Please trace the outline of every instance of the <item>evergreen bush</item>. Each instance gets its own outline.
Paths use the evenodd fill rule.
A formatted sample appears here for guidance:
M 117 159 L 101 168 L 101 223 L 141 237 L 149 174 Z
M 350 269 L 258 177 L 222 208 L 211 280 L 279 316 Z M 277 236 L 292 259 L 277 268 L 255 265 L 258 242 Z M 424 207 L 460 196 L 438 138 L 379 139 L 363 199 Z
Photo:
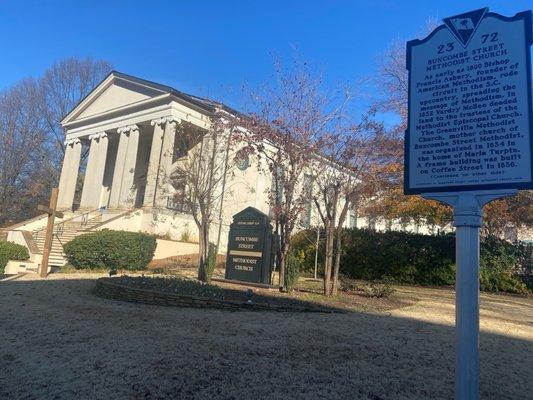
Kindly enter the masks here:
M 73 266 L 78 269 L 97 269 L 104 268 L 111 269 L 140 270 L 145 269 L 153 258 L 156 246 L 156 237 L 143 233 L 119 231 L 107 230 L 103 230 L 81 235 L 64 245 L 64 249 L 67 260 Z
M 341 257 L 340 272 L 350 278 L 361 279 L 372 281 L 378 280 L 383 276 L 388 276 L 396 282 L 423 285 L 453 285 L 455 281 L 455 234 L 437 235 L 436 236 L 394 231 L 381 232 L 365 229 L 345 229 L 343 233 L 343 251 Z M 480 264 L 480 288 L 486 291 L 503 291 L 515 293 L 527 293 L 527 288 L 520 279 L 522 272 L 526 252 L 524 246 L 517 245 L 495 238 L 486 238 L 481 241 Z M 301 257 L 301 271 L 310 272 L 314 271 L 316 230 L 304 230 L 294 235 L 291 244 L 294 251 L 303 253 Z M 319 241 L 319 272 L 321 272 L 324 258 L 324 240 Z
M 1 240 L 0 241 L 0 273 L 4 273 L 5 268 L 9 260 L 24 261 L 29 259 L 29 254 L 27 248 L 21 245 Z
M 298 279 L 299 279 L 301 266 L 305 255 L 303 251 L 293 251 L 289 252 L 286 262 L 285 269 L 285 286 L 288 292 L 292 291 L 297 283 Z

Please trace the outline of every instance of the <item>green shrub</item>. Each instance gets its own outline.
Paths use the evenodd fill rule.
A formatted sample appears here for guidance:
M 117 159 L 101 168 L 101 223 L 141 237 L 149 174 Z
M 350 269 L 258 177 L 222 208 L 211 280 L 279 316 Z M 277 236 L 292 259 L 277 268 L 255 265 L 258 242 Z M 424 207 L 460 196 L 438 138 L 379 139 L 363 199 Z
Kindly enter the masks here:
M 305 229 L 307 230 L 302 230 L 293 235 L 291 239 L 291 247 L 298 251 L 303 258 L 300 267 L 300 273 L 314 273 L 315 260 L 316 238 L 317 234 L 316 229 Z M 318 262 L 317 269 L 319 274 L 323 274 L 324 252 L 325 243 L 324 238 L 324 230 L 322 229 L 320 234 L 318 258 Z
M 148 264 L 152 259 L 156 248 L 156 237 L 143 233 L 107 230 L 103 230 L 86 234 L 79 236 L 64 246 L 65 255 L 69 263 L 78 269 L 97 269 L 101 268 L 135 270 L 141 270 L 146 268 Z
M 0 240 L 0 273 L 4 273 L 5 265 L 6 267 L 8 260 L 24 261 L 29 259 L 29 255 L 28 250 L 24 246 L 9 242 Z
M 371 281 L 378 280 L 383 276 L 389 276 L 399 283 L 413 283 L 433 285 L 450 285 L 454 283 L 455 276 L 454 263 L 454 237 L 450 235 L 444 236 L 432 236 L 393 231 L 387 232 L 380 232 L 364 229 L 345 229 L 343 236 L 343 252 L 341 256 L 340 272 L 350 278 L 362 279 Z M 308 272 L 314 270 L 315 248 L 316 232 L 312 230 L 298 232 L 293 238 L 291 243 L 293 250 L 305 252 L 302 258 L 302 270 Z M 323 272 L 324 248 L 324 243 L 322 239 L 319 243 L 319 273 Z
M 285 286 L 288 292 L 292 291 L 297 283 L 300 275 L 300 270 L 303 260 L 305 254 L 301 251 L 291 251 L 288 255 L 287 259 L 285 263 Z
M 381 280 L 377 281 L 372 281 L 368 283 L 362 285 L 363 296 L 364 295 L 368 297 L 379 298 L 388 298 L 395 290 L 392 285 L 394 281 L 390 277 L 384 276 Z
M 379 280 L 383 276 L 388 276 L 398 283 L 429 285 L 455 285 L 455 235 L 451 234 L 435 236 L 393 231 L 381 232 L 365 229 L 345 229 L 343 236 L 343 252 L 341 256 L 340 272 L 350 278 L 371 281 Z M 521 280 L 528 254 L 524 246 L 517 245 L 495 238 L 486 238 L 481 241 L 480 264 L 480 286 L 482 290 L 522 293 L 527 289 Z M 316 231 L 311 229 L 299 232 L 293 236 L 291 243 L 292 249 L 297 252 L 303 252 L 301 267 L 302 271 L 311 272 L 314 268 L 316 235 Z M 322 239 L 319 243 L 319 272 L 323 272 L 324 243 Z
M 209 245 L 208 252 L 208 256 L 206 270 L 206 277 L 207 282 L 210 282 L 212 278 L 216 265 L 216 259 L 218 252 L 218 248 L 215 244 L 210 242 Z
M 480 252 L 480 286 L 481 290 L 495 292 L 501 291 L 513 293 L 524 294 L 528 292 L 528 288 L 520 278 L 520 275 L 523 271 L 526 254 L 526 248 L 522 245 L 515 245 L 500 239 L 493 237 L 488 237 L 482 241 Z

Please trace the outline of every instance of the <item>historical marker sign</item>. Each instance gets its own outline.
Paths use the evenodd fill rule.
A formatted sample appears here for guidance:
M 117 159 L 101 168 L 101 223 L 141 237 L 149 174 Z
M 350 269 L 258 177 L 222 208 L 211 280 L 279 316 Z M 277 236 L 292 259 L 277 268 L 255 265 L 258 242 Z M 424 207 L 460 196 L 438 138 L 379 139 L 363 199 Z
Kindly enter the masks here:
M 530 47 L 532 42 L 531 11 L 523 12 L 509 18 L 482 9 L 444 19 L 444 23 L 423 40 L 414 40 L 407 43 L 407 68 L 409 72 L 409 111 L 405 145 L 405 190 L 406 194 L 494 189 L 525 189 L 533 187 L 533 171 L 531 161 L 533 128 L 531 90 L 531 70 Z
M 228 279 L 266 284 L 270 284 L 270 279 L 272 263 L 271 246 L 272 248 L 272 227 L 268 216 L 260 211 L 252 207 L 249 207 L 234 215 L 233 222 L 230 227 L 225 277 Z
M 518 189 L 533 188 L 531 157 L 533 142 L 530 47 L 532 43 L 531 11 L 519 13 L 515 17 L 509 18 L 481 9 L 443 19 L 445 24 L 437 28 L 425 40 L 414 40 L 407 43 L 407 67 L 409 71 L 409 107 L 405 146 L 405 194 L 422 194 L 423 198 L 441 201 L 453 207 L 456 232 L 456 373 L 455 392 L 457 400 L 477 400 L 479 389 L 479 230 L 482 225 L 482 207 L 494 199 L 515 195 Z

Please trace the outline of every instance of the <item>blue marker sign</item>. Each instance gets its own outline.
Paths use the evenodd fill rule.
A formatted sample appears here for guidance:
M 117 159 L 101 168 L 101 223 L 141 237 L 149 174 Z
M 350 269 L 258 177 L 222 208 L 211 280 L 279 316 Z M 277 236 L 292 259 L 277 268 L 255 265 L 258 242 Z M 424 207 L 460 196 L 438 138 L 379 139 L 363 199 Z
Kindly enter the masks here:
M 502 189 L 533 189 L 533 172 L 531 160 L 533 123 L 532 115 L 530 47 L 532 43 L 531 10 L 509 18 L 481 9 L 443 19 L 444 23 L 423 40 L 414 40 L 407 43 L 407 68 L 409 72 L 409 111 L 405 145 L 405 194 Z

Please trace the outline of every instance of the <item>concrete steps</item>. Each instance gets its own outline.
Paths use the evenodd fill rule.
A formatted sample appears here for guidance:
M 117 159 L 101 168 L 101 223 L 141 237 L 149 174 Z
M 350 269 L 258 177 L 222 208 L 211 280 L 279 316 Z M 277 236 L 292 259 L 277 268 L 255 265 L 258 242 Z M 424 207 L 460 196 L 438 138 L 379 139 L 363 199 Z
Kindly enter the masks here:
M 87 220 L 71 220 L 54 224 L 54 232 L 49 260 L 49 265 L 59 267 L 64 266 L 67 262 L 63 249 L 63 245 L 69 242 L 78 236 L 88 232 L 97 225 L 101 223 L 101 214 L 96 212 L 88 215 Z M 33 237 L 37 246 L 41 252 L 43 251 L 46 232 L 46 228 L 33 231 Z

